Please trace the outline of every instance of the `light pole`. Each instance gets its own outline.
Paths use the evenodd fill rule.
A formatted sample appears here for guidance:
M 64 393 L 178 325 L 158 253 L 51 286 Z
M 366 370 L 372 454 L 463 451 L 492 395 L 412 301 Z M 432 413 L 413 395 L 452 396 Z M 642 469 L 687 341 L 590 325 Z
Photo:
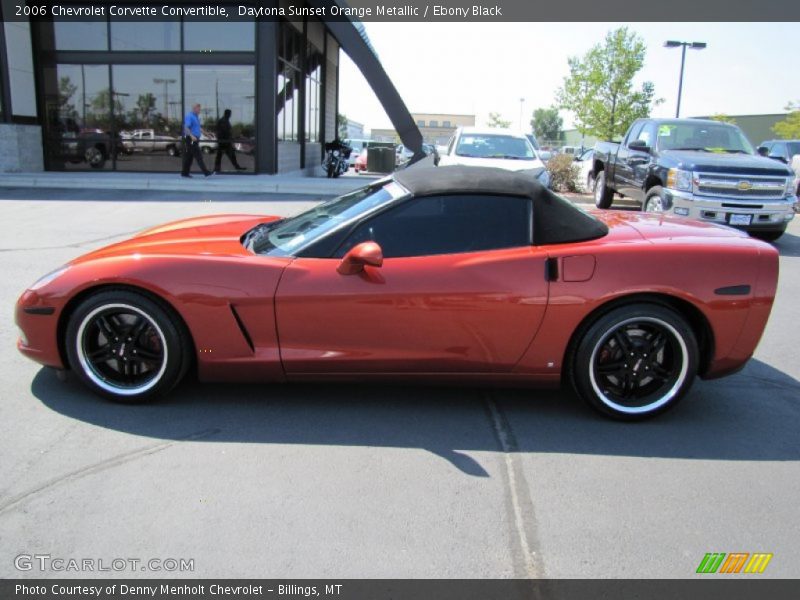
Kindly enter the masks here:
M 168 86 L 171 84 L 176 83 L 177 80 L 173 78 L 153 78 L 153 82 L 156 84 L 164 84 L 164 105 L 165 109 L 164 112 L 166 120 L 168 121 L 169 102 L 168 101 Z
M 520 131 L 524 131 L 523 124 L 522 126 L 523 112 L 523 106 L 525 99 L 524 97 L 520 97 L 520 104 L 519 123 L 519 127 Z
M 681 97 L 685 60 L 686 47 L 697 50 L 701 50 L 707 47 L 706 42 L 687 42 L 681 41 L 669 40 L 664 43 L 664 47 L 671 48 L 682 47 L 681 58 L 681 66 L 680 70 L 678 94 L 676 112 L 676 118 L 679 118 L 680 114 Z

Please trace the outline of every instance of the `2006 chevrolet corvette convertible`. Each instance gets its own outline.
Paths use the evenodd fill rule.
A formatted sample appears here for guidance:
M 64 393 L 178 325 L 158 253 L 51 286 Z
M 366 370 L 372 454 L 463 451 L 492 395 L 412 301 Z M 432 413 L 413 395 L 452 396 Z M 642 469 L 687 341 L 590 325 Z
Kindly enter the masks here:
M 207 216 L 162 225 L 75 259 L 32 285 L 17 302 L 18 350 L 44 365 L 73 371 L 92 391 L 122 402 L 146 401 L 170 391 L 190 369 L 203 381 L 391 380 L 515 385 L 556 385 L 567 381 L 592 407 L 618 419 L 644 418 L 671 408 L 687 392 L 695 376 L 714 378 L 740 370 L 752 354 L 766 325 L 777 285 L 778 255 L 773 247 L 730 228 L 662 215 L 612 211 L 585 212 L 550 192 L 528 175 L 477 167 L 409 168 L 291 218 L 244 215 Z

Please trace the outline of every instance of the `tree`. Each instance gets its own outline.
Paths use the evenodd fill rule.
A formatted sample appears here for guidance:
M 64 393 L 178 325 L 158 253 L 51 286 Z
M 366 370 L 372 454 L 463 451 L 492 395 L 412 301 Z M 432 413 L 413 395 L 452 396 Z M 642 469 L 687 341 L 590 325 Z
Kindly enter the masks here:
M 595 45 L 582 57 L 571 57 L 568 61 L 570 73 L 557 93 L 559 107 L 572 111 L 575 115 L 575 125 L 580 133 L 610 140 L 623 135 L 635 119 L 649 116 L 652 107 L 662 101 L 654 99 L 654 84 L 645 81 L 637 91 L 633 86 L 633 79 L 643 66 L 646 51 L 646 47 L 641 37 L 623 27 L 609 32 L 602 43 Z
M 711 116 L 710 115 L 710 119 L 719 122 L 732 124 L 736 125 L 736 120 L 728 115 L 722 113 L 718 113 Z
M 488 127 L 495 128 L 506 128 L 510 127 L 511 122 L 508 120 L 502 119 L 500 113 L 494 112 L 490 112 L 489 117 L 487 123 Z
M 150 92 L 139 95 L 136 102 L 136 109 L 141 117 L 141 121 L 145 124 L 150 122 L 151 115 L 155 107 L 156 99 L 154 95 Z
M 60 78 L 59 79 L 59 91 L 58 95 L 59 109 L 59 116 L 62 118 L 77 118 L 78 114 L 74 105 L 71 101 L 79 86 L 72 84 L 70 77 L 65 76 Z
M 345 114 L 337 113 L 337 131 L 339 139 L 344 139 L 348 138 L 347 128 L 348 120 L 347 116 Z
M 563 119 L 559 116 L 557 107 L 543 108 L 536 109 L 530 122 L 531 127 L 535 135 L 539 140 L 558 141 L 563 138 L 562 125 L 563 127 Z
M 800 138 L 800 99 L 799 101 L 787 104 L 786 109 L 789 113 L 785 119 L 777 123 L 773 126 L 772 131 L 778 136 L 783 139 L 793 139 Z

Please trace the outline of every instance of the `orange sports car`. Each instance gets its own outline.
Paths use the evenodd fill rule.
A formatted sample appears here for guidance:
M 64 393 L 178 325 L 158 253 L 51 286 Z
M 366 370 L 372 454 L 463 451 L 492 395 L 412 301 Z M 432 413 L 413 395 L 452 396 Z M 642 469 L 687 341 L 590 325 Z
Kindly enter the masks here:
M 528 174 L 478 167 L 411 168 L 287 219 L 256 215 L 218 215 L 184 220 L 146 230 L 130 239 L 81 256 L 40 279 L 21 295 L 16 308 L 20 352 L 46 366 L 73 371 L 89 389 L 119 402 L 140 402 L 168 393 L 189 370 L 205 381 L 301 381 L 386 380 L 525 386 L 570 384 L 592 407 L 619 419 L 647 418 L 677 404 L 697 375 L 710 379 L 738 371 L 754 352 L 769 316 L 777 284 L 778 251 L 733 229 L 664 215 L 613 211 L 584 211 L 547 190 Z

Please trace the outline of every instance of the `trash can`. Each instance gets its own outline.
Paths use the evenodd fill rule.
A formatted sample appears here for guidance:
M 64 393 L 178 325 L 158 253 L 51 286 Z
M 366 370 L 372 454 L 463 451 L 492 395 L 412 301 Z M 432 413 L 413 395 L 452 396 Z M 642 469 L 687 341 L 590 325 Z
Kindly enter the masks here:
M 373 147 L 368 149 L 367 154 L 367 171 L 379 173 L 390 173 L 394 171 L 395 167 L 395 153 L 394 148 L 382 147 Z

